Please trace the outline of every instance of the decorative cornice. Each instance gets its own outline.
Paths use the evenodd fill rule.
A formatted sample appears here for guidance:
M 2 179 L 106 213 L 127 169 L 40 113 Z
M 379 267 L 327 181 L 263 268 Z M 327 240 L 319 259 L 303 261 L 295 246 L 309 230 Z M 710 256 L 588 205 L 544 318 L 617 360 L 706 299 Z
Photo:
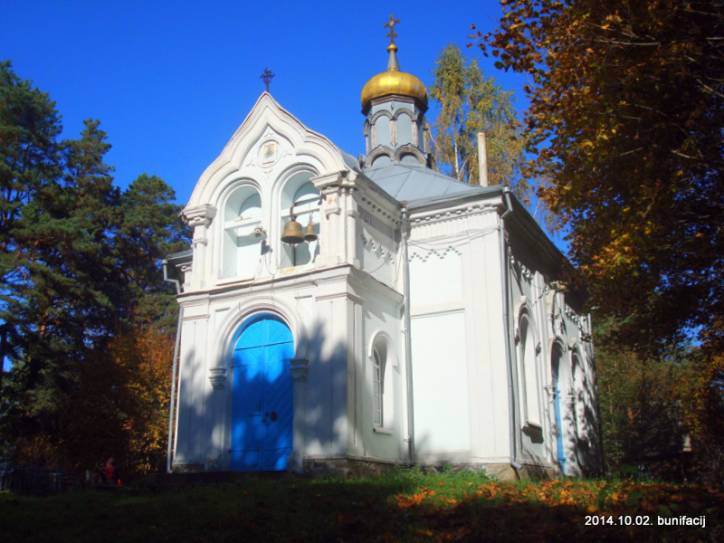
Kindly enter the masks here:
M 409 222 L 414 226 L 441 222 L 454 221 L 467 216 L 487 213 L 497 209 L 496 203 L 474 201 L 458 207 L 445 209 L 440 210 L 417 215 L 412 215 Z
M 519 260 L 515 258 L 513 254 L 510 254 L 509 261 L 510 265 L 514 272 L 524 279 L 525 279 L 527 283 L 531 283 L 535 272 L 529 268 Z
M 385 222 L 369 210 L 362 206 L 359 206 L 358 214 L 362 221 L 364 223 L 380 231 L 392 240 L 396 239 L 396 229 Z
M 200 226 L 208 226 L 212 221 L 216 214 L 216 208 L 210 204 L 202 204 L 202 205 L 185 208 L 182 212 L 182 216 L 187 223 L 188 224 L 193 227 Z
M 442 248 L 426 249 L 417 247 L 413 248 L 408 259 L 410 262 L 416 258 L 425 263 L 431 256 L 435 255 L 442 260 L 450 253 L 453 253 L 459 256 L 463 255 L 457 248 L 451 245 Z
M 368 232 L 366 236 L 364 231 L 361 231 L 360 236 L 364 248 L 368 250 L 379 258 L 387 262 L 391 262 L 394 258 L 395 252 L 386 247 L 380 242 L 375 239 Z

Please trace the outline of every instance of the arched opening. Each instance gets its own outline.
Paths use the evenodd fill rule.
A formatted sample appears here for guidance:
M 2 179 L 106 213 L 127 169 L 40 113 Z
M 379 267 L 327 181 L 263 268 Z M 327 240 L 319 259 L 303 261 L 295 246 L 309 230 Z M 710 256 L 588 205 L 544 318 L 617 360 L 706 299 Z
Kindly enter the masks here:
M 525 424 L 534 425 L 540 427 L 541 423 L 540 418 L 540 403 L 539 384 L 537 375 L 536 352 L 535 340 L 532 323 L 527 313 L 523 313 L 520 318 L 519 325 L 519 348 L 518 353 L 520 364 L 521 393 L 523 398 Z
M 554 416 L 556 449 L 555 451 L 556 459 L 561 474 L 566 475 L 566 459 L 564 443 L 564 424 L 563 409 L 561 395 L 563 388 L 561 383 L 561 379 L 563 352 L 561 347 L 558 343 L 554 343 L 552 350 L 551 358 L 552 372 L 552 385 Z
M 387 428 L 391 427 L 394 420 L 394 386 L 391 356 L 388 339 L 380 333 L 375 339 L 372 349 L 372 378 L 373 400 L 373 426 L 376 428 Z
M 231 454 L 230 469 L 237 471 L 279 471 L 287 468 L 293 445 L 293 385 L 290 370 L 290 362 L 294 355 L 294 341 L 289 327 L 278 317 L 270 313 L 259 313 L 246 320 L 235 334 L 231 355 L 232 407 L 230 444 Z
M 380 145 L 391 146 L 390 118 L 385 115 L 380 115 L 373 124 L 375 146 Z
M 254 187 L 249 185 L 239 187 L 232 192 L 227 199 L 223 209 L 223 223 L 221 264 L 220 277 L 225 278 L 249 278 L 255 275 L 261 252 L 261 243 L 263 238 L 261 231 L 262 212 L 260 195 Z
M 280 268 L 298 266 L 312 263 L 319 254 L 319 193 L 310 180 L 314 174 L 308 171 L 303 171 L 295 174 L 286 182 L 282 191 L 281 202 L 281 230 L 292 219 L 291 210 L 305 232 L 310 229 L 317 239 L 296 244 L 281 243 Z
M 412 143 L 412 119 L 407 113 L 400 113 L 397 117 L 396 121 L 397 131 L 396 129 L 397 139 L 397 146 L 400 146 Z

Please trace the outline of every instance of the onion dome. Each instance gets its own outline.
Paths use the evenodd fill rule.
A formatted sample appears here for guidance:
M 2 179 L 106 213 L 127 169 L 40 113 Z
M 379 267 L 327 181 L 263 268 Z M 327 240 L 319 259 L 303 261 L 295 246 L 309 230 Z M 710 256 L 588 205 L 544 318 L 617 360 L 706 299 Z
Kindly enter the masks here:
M 389 55 L 388 66 L 386 71 L 377 74 L 368 80 L 362 89 L 361 96 L 362 111 L 365 115 L 369 111 L 372 100 L 391 95 L 398 95 L 413 98 L 422 111 L 427 110 L 427 94 L 425 86 L 420 79 L 413 75 L 399 70 L 397 58 L 397 47 L 393 40 L 396 34 L 391 29 L 391 42 L 387 48 Z

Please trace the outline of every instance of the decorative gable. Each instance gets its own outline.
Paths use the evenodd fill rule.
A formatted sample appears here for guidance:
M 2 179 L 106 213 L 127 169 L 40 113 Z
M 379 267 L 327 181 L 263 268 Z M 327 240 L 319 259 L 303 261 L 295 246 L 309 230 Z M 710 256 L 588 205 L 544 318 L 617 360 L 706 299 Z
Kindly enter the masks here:
M 276 102 L 269 93 L 264 92 L 257 101 L 252 110 L 233 135 L 220 154 L 206 169 L 199 178 L 187 206 L 191 208 L 204 204 L 215 204 L 224 188 L 224 184 L 239 176 L 249 177 L 260 183 L 272 181 L 270 175 L 298 163 L 308 164 L 320 175 L 349 169 L 340 150 L 325 137 L 309 129 Z

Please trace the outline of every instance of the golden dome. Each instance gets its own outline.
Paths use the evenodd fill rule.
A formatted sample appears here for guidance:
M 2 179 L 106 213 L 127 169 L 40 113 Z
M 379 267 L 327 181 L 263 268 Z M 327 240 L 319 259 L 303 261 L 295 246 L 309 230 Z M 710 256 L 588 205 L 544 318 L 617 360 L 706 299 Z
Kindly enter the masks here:
M 388 67 L 387 71 L 379 73 L 368 80 L 361 91 L 361 99 L 363 114 L 368 112 L 372 100 L 389 95 L 398 95 L 410 97 L 416 100 L 423 111 L 427 109 L 427 95 L 425 87 L 421 80 L 412 74 L 399 71 L 396 54 L 397 46 L 392 42 L 387 48 L 389 55 Z

